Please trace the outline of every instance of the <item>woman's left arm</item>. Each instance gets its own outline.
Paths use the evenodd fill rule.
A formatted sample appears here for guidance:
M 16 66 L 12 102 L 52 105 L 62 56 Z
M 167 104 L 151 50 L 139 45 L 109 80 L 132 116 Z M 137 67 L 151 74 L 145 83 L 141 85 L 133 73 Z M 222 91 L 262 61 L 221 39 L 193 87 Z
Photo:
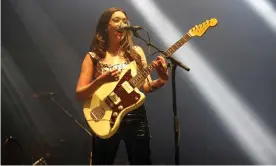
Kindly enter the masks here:
M 158 79 L 154 80 L 152 80 L 151 75 L 149 75 L 143 84 L 143 89 L 145 93 L 149 93 L 162 87 L 168 82 L 169 74 L 168 76 L 168 71 L 165 59 L 161 56 L 159 56 L 155 59 L 157 60 L 154 60 L 153 65 L 156 70 L 159 77 Z M 138 46 L 136 46 L 136 51 L 140 56 L 144 67 L 145 66 L 147 65 L 147 60 L 145 56 L 144 52 L 142 48 Z

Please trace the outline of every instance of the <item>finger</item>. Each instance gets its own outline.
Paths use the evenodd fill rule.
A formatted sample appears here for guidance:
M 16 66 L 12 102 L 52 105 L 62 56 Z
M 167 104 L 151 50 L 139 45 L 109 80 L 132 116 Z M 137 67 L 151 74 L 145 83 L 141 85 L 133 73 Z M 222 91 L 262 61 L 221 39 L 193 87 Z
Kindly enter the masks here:
M 108 71 L 104 74 L 109 75 L 113 74 L 112 73 L 111 71 Z
M 166 62 L 165 58 L 162 57 L 161 60 L 165 65 L 166 63 Z
M 163 67 L 167 68 L 167 63 L 165 62 L 163 62 Z
M 113 77 L 115 77 L 117 75 L 116 72 L 112 72 L 111 75 Z
M 120 72 L 117 72 L 116 75 L 117 76 L 119 77 L 120 76 Z
M 157 56 L 157 60 L 158 59 L 160 60 L 164 58 L 161 56 Z
M 119 76 L 121 72 L 119 71 L 118 70 L 115 74 L 117 75 L 115 76 Z
M 167 70 L 167 66 L 166 63 L 165 63 L 160 60 L 159 63 L 160 69 L 161 67 L 163 71 Z
M 120 72 L 118 71 L 113 73 L 112 72 L 111 76 L 116 79 L 118 79 L 120 75 Z
M 114 73 L 118 72 L 118 69 L 114 68 L 116 69 L 111 70 L 112 73 Z
M 167 62 L 163 60 L 165 59 L 160 59 L 156 62 L 163 64 L 164 66 L 166 63 Z
M 111 73 L 112 76 L 116 75 L 118 75 L 116 74 L 120 72 L 116 69 L 117 70 L 113 70 Z
M 165 62 L 165 60 L 163 56 L 158 56 L 157 59 L 162 61 Z
M 155 68 L 161 68 L 162 67 L 162 63 L 160 61 L 156 61 L 155 66 Z
M 121 76 L 117 73 L 114 78 L 116 79 L 114 80 L 119 80 L 119 76 Z
M 153 66 L 156 68 L 158 65 L 157 61 L 153 61 Z
M 159 66 L 163 66 L 163 62 L 160 60 L 158 60 L 158 64 Z

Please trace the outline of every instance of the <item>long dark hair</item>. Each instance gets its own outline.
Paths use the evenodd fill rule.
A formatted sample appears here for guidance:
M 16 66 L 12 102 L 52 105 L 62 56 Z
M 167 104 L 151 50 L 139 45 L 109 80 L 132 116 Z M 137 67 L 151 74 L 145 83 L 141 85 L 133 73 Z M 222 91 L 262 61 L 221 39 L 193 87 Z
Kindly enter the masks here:
M 113 8 L 108 8 L 101 16 L 98 21 L 98 24 L 97 24 L 95 36 L 94 36 L 90 47 L 90 51 L 95 53 L 98 58 L 101 59 L 105 58 L 107 47 L 108 49 L 108 33 L 107 28 L 108 30 L 108 24 L 112 16 L 115 12 L 120 11 L 124 13 L 127 19 L 128 20 L 129 20 L 127 15 L 125 11 L 124 10 L 120 8 L 112 7 Z M 121 42 L 121 51 L 125 52 L 124 53 L 124 56 L 127 61 L 131 61 L 134 60 L 139 64 L 137 65 L 142 66 L 141 59 L 141 58 L 136 52 L 133 47 L 134 46 L 132 38 L 133 35 L 132 32 L 127 32 L 124 38 Z

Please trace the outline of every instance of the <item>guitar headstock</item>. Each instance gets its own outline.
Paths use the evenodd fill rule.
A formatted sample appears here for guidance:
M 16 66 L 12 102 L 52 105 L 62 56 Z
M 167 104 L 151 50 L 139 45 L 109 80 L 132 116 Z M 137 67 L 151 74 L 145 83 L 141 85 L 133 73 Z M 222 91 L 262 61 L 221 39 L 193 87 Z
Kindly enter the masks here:
M 217 25 L 218 22 L 216 18 L 212 18 L 208 20 L 207 20 L 201 24 L 195 26 L 188 31 L 190 32 L 188 32 L 191 37 L 198 36 L 200 37 L 204 35 L 203 34 L 207 31 L 209 27 L 213 27 Z

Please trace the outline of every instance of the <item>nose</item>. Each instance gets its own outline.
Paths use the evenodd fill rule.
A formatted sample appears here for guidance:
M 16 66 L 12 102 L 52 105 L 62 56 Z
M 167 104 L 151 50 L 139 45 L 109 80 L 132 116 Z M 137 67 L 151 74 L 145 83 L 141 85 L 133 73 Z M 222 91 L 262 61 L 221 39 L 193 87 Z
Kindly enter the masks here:
M 120 26 L 126 26 L 127 24 L 122 20 L 120 20 L 120 24 L 119 22 Z

